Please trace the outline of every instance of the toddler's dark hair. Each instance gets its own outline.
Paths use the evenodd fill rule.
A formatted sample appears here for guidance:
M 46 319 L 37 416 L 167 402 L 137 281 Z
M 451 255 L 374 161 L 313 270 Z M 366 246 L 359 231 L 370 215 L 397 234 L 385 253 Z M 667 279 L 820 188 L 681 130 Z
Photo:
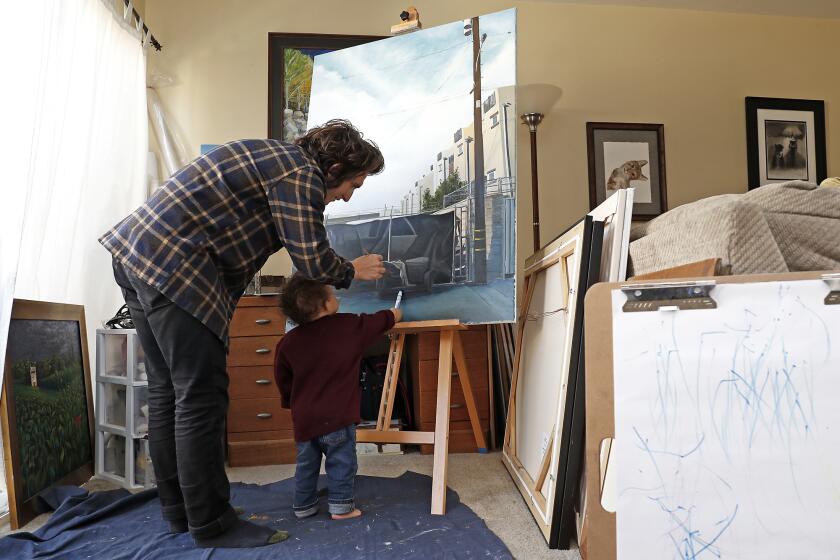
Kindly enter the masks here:
M 307 277 L 297 272 L 284 286 L 280 303 L 281 309 L 286 316 L 299 325 L 307 323 L 322 310 L 329 296 L 329 289 L 327 285 Z

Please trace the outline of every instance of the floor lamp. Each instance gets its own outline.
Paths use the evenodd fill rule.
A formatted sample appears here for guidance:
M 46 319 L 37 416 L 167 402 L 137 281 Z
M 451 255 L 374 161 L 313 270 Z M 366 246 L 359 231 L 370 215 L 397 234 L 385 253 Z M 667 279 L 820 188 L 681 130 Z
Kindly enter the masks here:
M 523 123 L 527 125 L 529 129 L 530 141 L 531 165 L 532 199 L 533 229 L 533 236 L 534 252 L 538 251 L 541 247 L 540 240 L 540 233 L 538 183 L 537 144 L 537 127 L 542 121 L 544 117 L 543 113 L 533 112 L 521 115 Z
M 530 138 L 533 228 L 533 237 L 534 253 L 541 248 L 540 231 L 539 202 L 537 150 L 537 127 L 543 121 L 546 114 L 550 113 L 552 109 L 561 96 L 563 90 L 552 84 L 533 83 L 524 85 L 517 88 L 517 102 L 524 113 L 521 116 L 522 122 L 528 126 Z

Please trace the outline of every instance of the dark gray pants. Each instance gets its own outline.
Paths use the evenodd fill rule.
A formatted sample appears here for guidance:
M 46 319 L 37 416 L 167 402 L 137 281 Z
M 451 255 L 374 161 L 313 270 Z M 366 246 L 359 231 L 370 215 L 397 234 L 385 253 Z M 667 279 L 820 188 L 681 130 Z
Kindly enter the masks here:
M 144 351 L 148 378 L 149 432 L 149 445 L 162 508 L 162 517 L 170 521 L 186 519 L 194 537 L 209 537 L 225 531 L 237 518 L 230 504 L 229 483 L 224 468 L 223 430 L 228 406 L 228 377 L 226 371 L 226 352 L 223 342 L 205 325 L 114 261 L 115 278 L 122 291 Z

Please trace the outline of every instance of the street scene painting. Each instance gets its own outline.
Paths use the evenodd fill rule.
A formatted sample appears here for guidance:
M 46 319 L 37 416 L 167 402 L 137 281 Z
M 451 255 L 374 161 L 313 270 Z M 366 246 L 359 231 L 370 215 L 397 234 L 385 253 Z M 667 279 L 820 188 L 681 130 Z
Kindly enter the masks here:
M 392 306 L 399 290 L 403 292 L 404 321 L 451 319 L 474 324 L 514 321 L 515 317 L 516 109 L 516 12 L 512 9 L 315 56 L 308 116 L 309 129 L 336 117 L 349 120 L 380 147 L 386 161 L 383 173 L 369 177 L 348 203 L 335 203 L 326 208 L 326 225 L 331 244 L 340 255 L 350 260 L 367 253 L 383 255 L 387 275 L 378 281 L 354 282 L 350 289 L 337 292 L 343 312 L 369 312 Z

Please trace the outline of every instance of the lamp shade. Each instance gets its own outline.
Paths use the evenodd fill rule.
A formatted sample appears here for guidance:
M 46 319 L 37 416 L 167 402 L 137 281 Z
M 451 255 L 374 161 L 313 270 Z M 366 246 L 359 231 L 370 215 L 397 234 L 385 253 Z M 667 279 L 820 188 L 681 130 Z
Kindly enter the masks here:
M 534 84 L 527 84 L 518 86 L 516 91 L 517 99 L 517 109 L 519 114 L 536 113 L 548 114 L 560 98 L 562 93 L 562 89 L 552 84 L 536 83 Z

